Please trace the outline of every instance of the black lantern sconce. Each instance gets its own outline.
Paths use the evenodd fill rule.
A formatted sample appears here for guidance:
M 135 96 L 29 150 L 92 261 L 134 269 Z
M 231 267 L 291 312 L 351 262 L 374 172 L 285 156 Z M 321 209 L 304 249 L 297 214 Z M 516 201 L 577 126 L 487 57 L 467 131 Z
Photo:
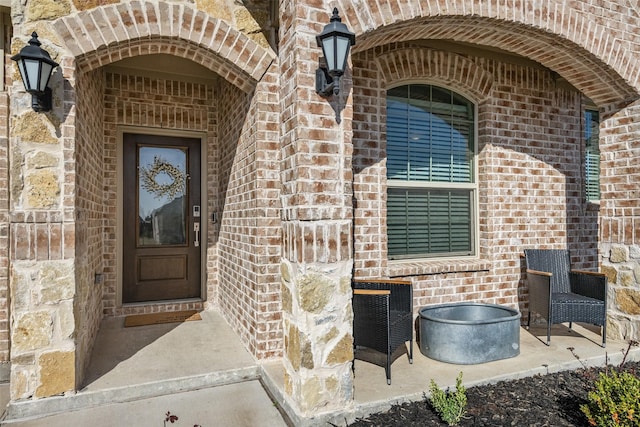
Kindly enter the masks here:
M 42 112 L 51 110 L 52 102 L 52 96 L 51 89 L 47 86 L 54 68 L 60 65 L 52 60 L 48 52 L 40 47 L 41 43 L 38 39 L 37 33 L 33 32 L 32 37 L 28 45 L 21 49 L 19 53 L 10 58 L 17 62 L 20 74 L 26 91 L 32 95 L 32 109 L 37 112 Z
M 321 67 L 316 70 L 316 92 L 321 96 L 327 98 L 332 95 L 338 95 L 340 88 L 340 77 L 344 74 L 347 64 L 350 47 L 355 45 L 355 34 L 350 31 L 345 24 L 342 23 L 337 8 L 334 8 L 330 22 L 316 38 L 318 46 L 322 48 L 323 55 L 326 62 L 326 67 Z

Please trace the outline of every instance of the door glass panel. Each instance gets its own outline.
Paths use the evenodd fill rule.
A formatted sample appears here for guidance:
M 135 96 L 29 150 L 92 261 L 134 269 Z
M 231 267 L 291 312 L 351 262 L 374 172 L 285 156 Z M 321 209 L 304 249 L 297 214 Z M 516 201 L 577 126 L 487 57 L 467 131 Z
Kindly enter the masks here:
M 186 179 L 187 153 L 185 149 L 147 146 L 139 146 L 138 151 L 138 209 L 139 215 L 138 246 L 179 245 L 186 245 Z

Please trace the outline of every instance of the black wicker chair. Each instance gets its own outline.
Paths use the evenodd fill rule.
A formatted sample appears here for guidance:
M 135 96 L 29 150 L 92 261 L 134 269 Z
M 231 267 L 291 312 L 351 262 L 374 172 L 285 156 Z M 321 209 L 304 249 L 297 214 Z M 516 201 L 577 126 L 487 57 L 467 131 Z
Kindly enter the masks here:
M 409 362 L 413 363 L 413 307 L 412 284 L 408 281 L 377 279 L 353 280 L 353 310 L 354 318 L 353 327 L 354 349 L 354 357 L 361 359 L 358 355 L 358 347 L 364 347 L 386 354 L 386 363 L 385 367 L 387 383 L 391 384 L 390 368 L 394 352 L 409 341 Z
M 602 347 L 606 347 L 607 277 L 601 273 L 582 271 L 570 270 L 570 255 L 568 250 L 552 250 L 524 249 L 525 255 L 529 293 L 529 313 L 526 327 L 530 327 L 531 311 L 538 313 L 547 320 L 547 346 L 550 342 L 550 333 L 552 324 L 569 322 L 569 330 L 572 326 L 572 322 L 582 322 L 602 326 Z

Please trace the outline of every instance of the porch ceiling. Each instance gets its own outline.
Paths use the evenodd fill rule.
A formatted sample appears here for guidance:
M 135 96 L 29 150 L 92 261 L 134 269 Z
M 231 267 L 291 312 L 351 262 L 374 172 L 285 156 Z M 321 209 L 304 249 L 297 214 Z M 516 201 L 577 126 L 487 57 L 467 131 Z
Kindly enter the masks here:
M 438 40 L 459 43 L 482 50 L 492 50 L 497 54 L 502 52 L 528 59 L 554 71 L 599 106 L 605 106 L 613 104 L 627 104 L 639 98 L 638 91 L 613 69 L 584 48 L 555 34 L 523 25 L 486 18 L 452 17 L 432 17 L 416 19 L 380 28 L 370 33 L 360 35 L 354 49 L 354 53 L 390 43 L 417 41 L 431 41 Z

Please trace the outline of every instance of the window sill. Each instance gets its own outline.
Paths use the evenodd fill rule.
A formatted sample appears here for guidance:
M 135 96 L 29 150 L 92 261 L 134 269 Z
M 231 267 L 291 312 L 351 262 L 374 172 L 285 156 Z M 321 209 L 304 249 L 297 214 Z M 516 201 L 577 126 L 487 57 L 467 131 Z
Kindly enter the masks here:
M 388 261 L 388 275 L 390 278 L 406 276 L 431 275 L 449 273 L 466 272 L 489 271 L 490 267 L 490 262 L 476 258 L 470 258 L 466 259 L 430 259 L 398 260 Z

